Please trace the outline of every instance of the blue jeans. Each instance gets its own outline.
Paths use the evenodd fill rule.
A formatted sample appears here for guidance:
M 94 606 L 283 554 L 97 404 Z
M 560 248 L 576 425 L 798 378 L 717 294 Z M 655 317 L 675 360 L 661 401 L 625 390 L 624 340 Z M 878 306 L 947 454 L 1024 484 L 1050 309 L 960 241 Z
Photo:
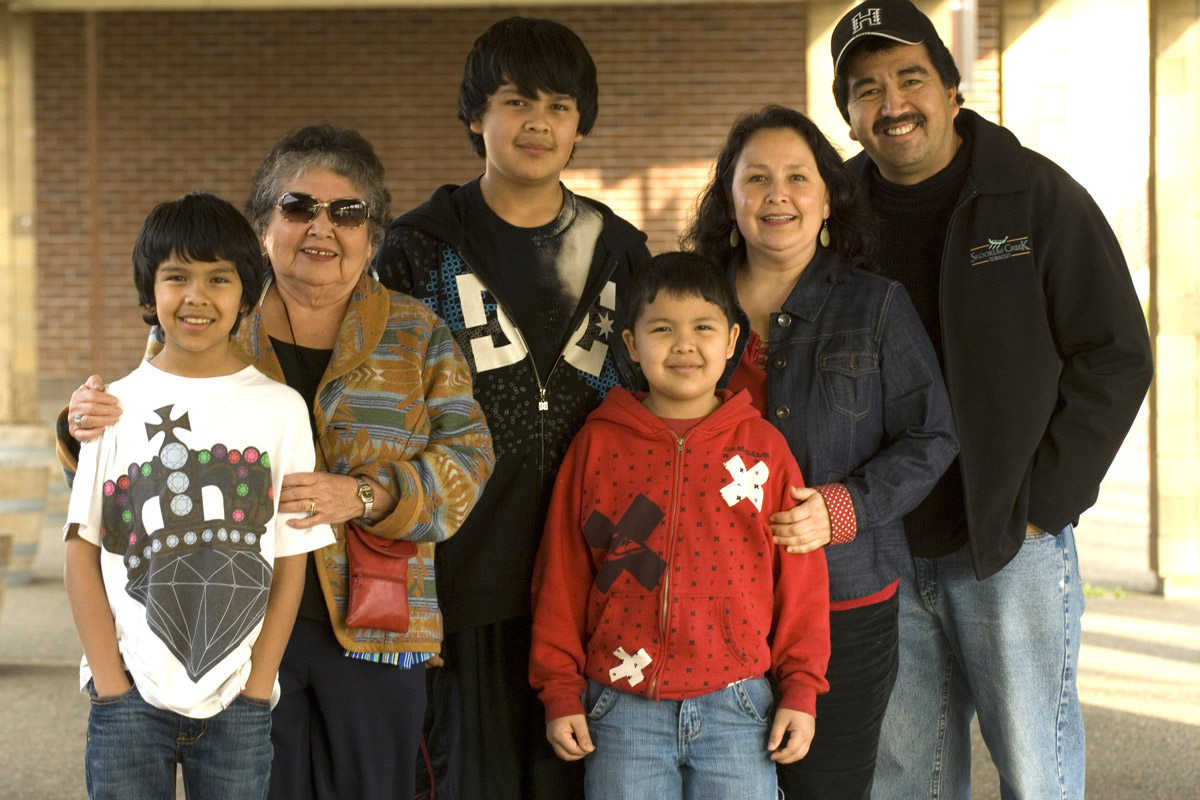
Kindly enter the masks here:
M 769 681 L 762 678 L 741 681 L 721 690 L 683 701 L 652 700 L 620 691 L 589 680 L 587 703 L 589 732 L 597 749 L 585 758 L 585 796 L 592 800 L 775 800 L 777 794 L 775 768 L 766 746 L 775 701 Z
M 957 799 L 970 797 L 971 721 L 977 711 L 981 731 L 999 775 L 1003 800 L 1082 800 L 1084 793 L 1084 734 L 1076 681 L 1084 603 L 1072 527 L 1057 534 L 1030 534 L 1014 560 L 984 582 L 975 579 L 968 547 L 936 559 L 915 558 L 915 578 L 904 578 L 900 587 L 900 661 L 898 677 L 884 720 L 872 795 L 875 800 Z
M 239 696 L 225 709 L 209 719 L 194 719 L 148 705 L 133 686 L 123 695 L 97 698 L 90 683 L 92 697 L 85 754 L 85 771 L 88 794 L 91 800 L 174 800 L 176 764 L 181 763 L 185 793 L 189 800 L 250 800 L 266 798 L 273 750 L 270 743 L 271 713 L 269 702 Z

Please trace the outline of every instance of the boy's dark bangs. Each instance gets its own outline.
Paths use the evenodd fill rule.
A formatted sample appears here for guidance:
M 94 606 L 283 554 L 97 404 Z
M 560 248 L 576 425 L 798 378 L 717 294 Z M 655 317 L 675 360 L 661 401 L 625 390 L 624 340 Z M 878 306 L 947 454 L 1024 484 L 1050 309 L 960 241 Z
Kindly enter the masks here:
M 536 98 L 540 93 L 568 95 L 578 100 L 584 96 L 584 67 L 572 54 L 555 42 L 529 42 L 530 46 L 507 48 L 496 53 L 492 65 L 494 74 L 500 83 L 511 82 L 524 97 Z M 537 53 L 537 57 L 531 57 L 530 53 Z
M 658 254 L 635 272 L 627 285 L 625 296 L 621 303 L 627 327 L 632 328 L 648 304 L 655 301 L 660 293 L 678 297 L 697 296 L 721 309 L 730 325 L 738 321 L 738 310 L 732 287 L 723 272 L 708 260 L 694 253 L 677 251 Z
M 176 258 L 189 262 L 201 262 L 236 261 L 219 244 L 219 240 L 203 240 L 198 238 L 178 242 L 173 251 Z
M 139 243 L 143 252 L 155 266 L 174 254 L 179 259 L 192 262 L 213 262 L 223 260 L 236 263 L 250 259 L 252 254 L 261 253 L 261 247 L 249 225 L 231 205 L 224 215 L 212 204 L 202 203 L 189 197 L 185 201 L 167 205 L 143 231 Z

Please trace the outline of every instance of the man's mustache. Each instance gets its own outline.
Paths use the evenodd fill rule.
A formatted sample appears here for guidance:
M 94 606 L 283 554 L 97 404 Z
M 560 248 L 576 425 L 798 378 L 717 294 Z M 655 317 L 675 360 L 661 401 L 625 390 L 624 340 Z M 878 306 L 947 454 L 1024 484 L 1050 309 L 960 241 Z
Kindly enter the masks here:
M 905 124 L 912 123 L 923 126 L 925 122 L 925 118 L 922 114 L 911 112 L 894 117 L 884 117 L 877 120 L 873 127 L 874 133 L 878 135 L 883 133 L 889 128 L 897 127 Z

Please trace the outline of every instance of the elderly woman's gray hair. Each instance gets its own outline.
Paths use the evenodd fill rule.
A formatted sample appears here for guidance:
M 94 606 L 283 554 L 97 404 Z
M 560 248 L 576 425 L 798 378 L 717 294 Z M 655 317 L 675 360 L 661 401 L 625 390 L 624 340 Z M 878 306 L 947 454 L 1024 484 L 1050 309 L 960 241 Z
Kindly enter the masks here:
M 327 170 L 346 178 L 361 192 L 368 208 L 368 234 L 372 246 L 377 246 L 383 239 L 390 217 L 390 194 L 384 183 L 384 167 L 370 143 L 355 130 L 323 123 L 300 128 L 286 134 L 274 144 L 255 173 L 246 207 L 246 216 L 260 236 L 266 231 L 276 204 L 287 189 L 284 184 L 311 170 Z

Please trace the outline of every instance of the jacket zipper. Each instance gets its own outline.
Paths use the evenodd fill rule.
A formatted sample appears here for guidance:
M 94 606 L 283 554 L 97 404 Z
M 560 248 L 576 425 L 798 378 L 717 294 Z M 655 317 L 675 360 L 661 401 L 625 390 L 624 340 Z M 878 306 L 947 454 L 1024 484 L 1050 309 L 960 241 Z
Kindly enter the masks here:
M 947 352 L 945 337 L 945 326 L 941 324 L 945 294 L 944 289 L 944 276 L 951 243 L 951 237 L 950 233 L 953 229 L 959 213 L 975 200 L 979 195 L 978 189 L 972 188 L 969 195 L 955 206 L 948 224 L 946 240 L 943 246 L 943 253 L 939 272 L 938 307 L 940 334 L 943 356 L 946 389 L 949 396 L 951 382 L 949 360 L 944 356 Z M 969 506 L 970 492 L 966 490 L 964 474 L 964 484 L 963 501 L 965 516 L 969 522 L 971 516 Z M 978 563 L 978 554 L 974 537 L 968 536 L 968 542 L 971 552 L 973 566 Z
M 513 323 L 513 329 L 525 350 L 532 374 L 537 385 L 538 397 L 538 475 L 544 475 L 546 466 L 545 437 L 545 414 L 549 409 L 549 404 L 546 398 L 546 386 L 543 382 L 538 372 L 536 363 L 520 329 Z M 547 377 L 547 384 L 562 359 L 561 353 L 552 365 Z M 497 299 L 498 308 L 503 308 L 498 297 Z M 505 308 L 504 313 L 508 313 Z M 511 314 L 508 319 L 512 319 Z
M 676 458 L 673 467 L 672 490 L 672 508 L 668 528 L 667 551 L 664 555 L 667 564 L 662 583 L 662 601 L 660 611 L 660 634 L 662 645 L 660 649 L 660 663 L 651 681 L 648 694 L 651 699 L 658 700 L 658 680 L 665 667 L 667 656 L 667 649 L 670 590 L 670 565 L 673 560 L 673 552 L 676 539 L 676 527 L 678 519 L 679 495 L 681 490 L 682 466 L 684 445 L 687 434 L 683 437 L 675 436 L 676 448 Z
M 546 384 L 542 381 L 530 349 L 524 337 L 523 333 L 513 320 L 504 303 L 496 292 L 490 288 L 478 271 L 472 267 L 471 262 L 462 254 L 461 250 L 456 250 L 467 268 L 485 290 L 491 293 L 496 302 L 498 310 L 503 312 L 512 323 L 512 329 L 525 351 L 525 359 L 527 359 L 537 387 L 538 397 L 538 474 L 544 476 L 546 464 L 545 439 L 545 421 L 543 413 L 549 410 L 549 404 L 546 398 L 546 385 L 561 361 L 562 353 L 557 357 L 548 374 Z M 588 306 L 595 302 L 594 296 Z
M 476 278 L 482 287 L 491 293 L 496 302 L 498 309 L 502 309 L 512 323 L 512 327 L 525 350 L 538 390 L 538 473 L 543 476 L 546 470 L 545 419 L 543 414 L 549 410 L 549 403 L 546 397 L 548 383 L 563 359 L 563 352 L 558 354 L 544 382 L 538 373 L 536 364 L 522 332 L 508 312 L 505 304 L 497 293 L 489 287 L 482 274 L 472 266 L 472 262 L 460 245 L 453 248 L 465 266 Z M 599 288 L 588 297 L 586 303 L 581 302 L 586 298 L 581 297 L 580 307 L 588 315 L 616 268 L 623 250 L 617 249 L 612 254 L 603 269 L 602 275 L 597 284 Z M 582 320 L 573 318 L 571 330 L 573 333 Z

